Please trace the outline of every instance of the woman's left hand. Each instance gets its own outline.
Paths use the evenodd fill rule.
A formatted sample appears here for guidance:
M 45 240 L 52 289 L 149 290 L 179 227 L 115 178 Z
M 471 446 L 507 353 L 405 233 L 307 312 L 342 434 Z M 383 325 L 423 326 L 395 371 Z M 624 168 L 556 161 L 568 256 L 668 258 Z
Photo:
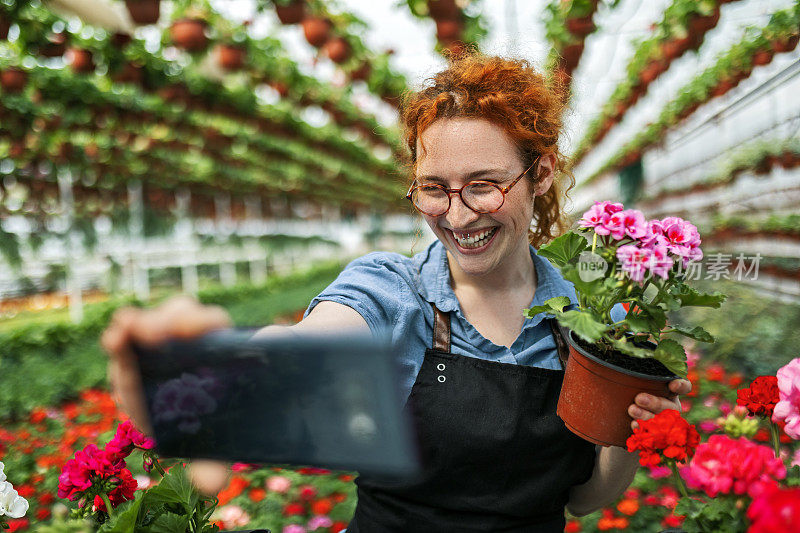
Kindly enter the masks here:
M 691 382 L 685 379 L 675 379 L 669 383 L 669 390 L 674 393 L 670 398 L 666 398 L 644 393 L 638 394 L 635 399 L 635 403 L 629 406 L 628 411 L 629 415 L 634 419 L 631 423 L 632 429 L 638 426 L 636 419 L 648 420 L 664 410 L 671 409 L 681 412 L 681 406 L 678 396 L 689 393 L 692 388 Z

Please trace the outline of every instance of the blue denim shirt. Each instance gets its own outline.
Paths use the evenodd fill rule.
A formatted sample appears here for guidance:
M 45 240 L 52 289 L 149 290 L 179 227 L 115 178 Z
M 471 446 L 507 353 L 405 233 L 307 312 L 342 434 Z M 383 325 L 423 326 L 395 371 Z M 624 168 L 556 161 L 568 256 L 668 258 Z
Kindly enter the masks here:
M 364 318 L 374 335 L 390 339 L 399 349 L 398 357 L 402 370 L 401 390 L 407 400 L 422 364 L 426 348 L 431 347 L 433 330 L 433 302 L 442 312 L 451 312 L 451 351 L 462 355 L 481 358 L 493 361 L 552 369 L 561 369 L 551 329 L 543 321 L 544 313 L 525 319 L 519 336 L 510 348 L 496 345 L 481 335 L 465 317 L 450 284 L 450 273 L 445 247 L 437 240 L 424 251 L 410 258 L 397 253 L 374 252 L 352 261 L 328 287 L 312 300 L 305 313 L 304 317 L 321 301 L 325 300 L 347 305 L 356 311 Z M 562 277 L 559 271 L 547 260 L 537 255 L 535 247 L 531 246 L 531 255 L 536 269 L 538 285 L 529 307 L 542 304 L 554 296 L 568 296 L 573 303 L 578 303 L 573 284 Z M 624 318 L 626 311 L 618 304 L 612 311 L 612 318 L 616 321 Z

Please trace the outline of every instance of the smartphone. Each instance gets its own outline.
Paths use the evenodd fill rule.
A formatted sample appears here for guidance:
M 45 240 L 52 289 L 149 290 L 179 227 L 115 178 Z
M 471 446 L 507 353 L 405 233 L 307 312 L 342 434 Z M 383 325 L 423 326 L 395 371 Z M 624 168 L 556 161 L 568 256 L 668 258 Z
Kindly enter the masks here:
M 393 479 L 413 477 L 421 473 L 419 452 L 412 422 L 402 407 L 397 361 L 392 346 L 367 335 L 295 335 L 254 337 L 255 330 L 231 329 L 216 331 L 191 340 L 171 340 L 155 348 L 133 347 L 137 357 L 148 411 L 159 453 L 171 457 L 212 459 L 241 462 L 312 466 L 340 470 L 352 470 Z

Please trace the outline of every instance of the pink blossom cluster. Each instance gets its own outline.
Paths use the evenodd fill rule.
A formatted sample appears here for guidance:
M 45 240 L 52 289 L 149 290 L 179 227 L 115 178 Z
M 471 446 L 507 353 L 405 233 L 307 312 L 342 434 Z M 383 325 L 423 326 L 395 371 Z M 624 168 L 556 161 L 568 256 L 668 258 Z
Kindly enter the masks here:
M 800 520 L 800 488 L 792 488 L 782 489 L 776 486 L 770 486 L 758 496 L 753 499 L 747 511 L 747 517 L 752 521 L 747 533 L 768 533 L 796 531 Z
M 800 358 L 796 358 L 778 370 L 777 375 L 779 395 L 779 401 L 775 406 L 772 418 L 773 422 L 785 421 L 784 431 L 790 437 L 796 440 L 800 440 Z
M 125 501 L 133 499 L 138 483 L 127 468 L 125 459 L 135 448 L 150 449 L 156 444 L 137 430 L 129 420 L 119 425 L 115 435 L 103 450 L 91 443 L 83 449 L 76 452 L 74 457 L 66 462 L 59 477 L 58 496 L 72 501 L 95 494 L 92 503 L 95 510 L 106 510 L 105 504 L 99 493 L 107 493 L 111 504 L 115 507 Z M 82 507 L 87 502 L 80 502 Z
M 595 203 L 581 218 L 579 225 L 584 228 L 591 228 L 599 236 L 609 236 L 618 242 L 628 237 L 632 241 L 624 244 L 617 249 L 617 257 L 621 261 L 623 270 L 635 281 L 642 281 L 647 271 L 666 280 L 676 259 L 680 259 L 684 268 L 690 261 L 702 259 L 703 255 L 700 247 L 701 239 L 696 227 L 692 224 L 678 217 L 668 217 L 661 220 L 655 219 L 647 221 L 640 211 L 632 209 L 625 210 L 622 204 L 606 201 Z
M 712 435 L 708 441 L 698 446 L 694 456 L 687 467 L 681 469 L 681 475 L 686 481 L 689 487 L 705 491 L 708 496 L 713 498 L 720 493 L 726 494 L 733 493 L 738 495 L 747 494 L 752 497 L 759 495 L 766 487 L 774 485 L 776 480 L 783 479 L 786 475 L 786 469 L 783 463 L 769 447 L 757 444 L 743 437 L 733 439 L 725 435 Z

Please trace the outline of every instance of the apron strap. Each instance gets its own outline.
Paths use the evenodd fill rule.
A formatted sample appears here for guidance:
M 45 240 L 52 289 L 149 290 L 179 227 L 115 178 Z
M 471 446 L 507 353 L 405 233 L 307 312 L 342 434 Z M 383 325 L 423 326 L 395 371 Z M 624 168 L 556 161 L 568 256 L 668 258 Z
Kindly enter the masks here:
M 563 368 L 565 369 L 569 355 L 569 348 L 560 328 L 554 318 L 546 318 L 550 326 L 556 345 L 558 354 Z
M 436 307 L 435 304 L 432 304 L 434 314 L 433 337 L 433 341 L 432 345 L 433 349 L 443 352 L 448 353 L 450 352 L 450 318 L 449 313 L 443 312 Z

